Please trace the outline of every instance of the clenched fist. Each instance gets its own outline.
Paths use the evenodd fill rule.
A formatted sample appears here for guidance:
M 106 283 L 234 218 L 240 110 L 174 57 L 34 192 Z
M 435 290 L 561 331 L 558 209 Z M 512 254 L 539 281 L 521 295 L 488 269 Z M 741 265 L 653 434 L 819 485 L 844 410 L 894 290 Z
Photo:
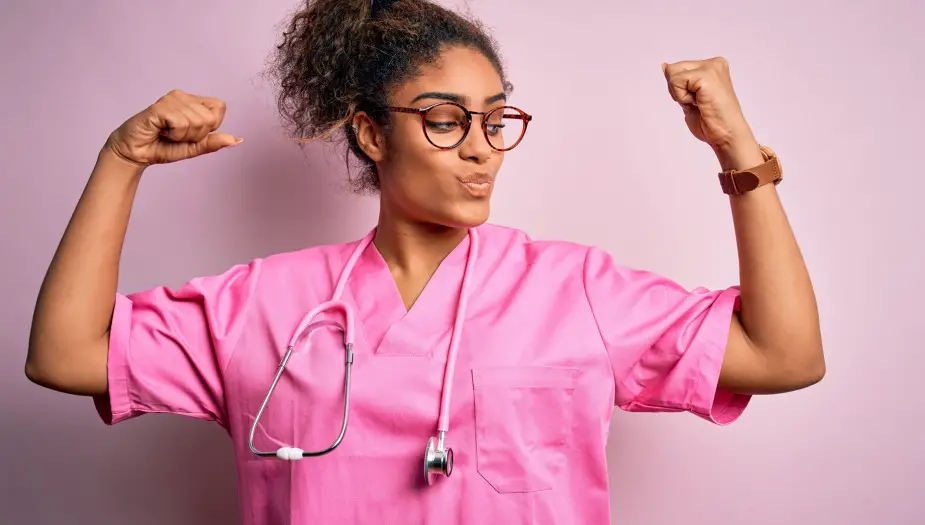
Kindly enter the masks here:
M 141 167 L 184 160 L 236 145 L 243 140 L 230 134 L 216 132 L 223 121 L 226 109 L 225 103 L 218 99 L 194 95 L 178 90 L 173 90 L 143 111 L 130 118 L 111 134 L 106 145 L 117 157 Z
M 750 168 L 764 162 L 759 146 L 744 115 L 733 87 L 728 61 L 720 57 L 704 60 L 686 61 L 661 65 L 673 100 L 681 105 L 688 128 L 695 137 L 711 146 L 724 170 Z
M 683 108 L 687 125 L 694 136 L 716 149 L 726 148 L 740 140 L 751 139 L 751 131 L 744 116 L 732 84 L 728 62 L 720 57 L 712 59 L 680 62 L 662 65 L 671 97 Z

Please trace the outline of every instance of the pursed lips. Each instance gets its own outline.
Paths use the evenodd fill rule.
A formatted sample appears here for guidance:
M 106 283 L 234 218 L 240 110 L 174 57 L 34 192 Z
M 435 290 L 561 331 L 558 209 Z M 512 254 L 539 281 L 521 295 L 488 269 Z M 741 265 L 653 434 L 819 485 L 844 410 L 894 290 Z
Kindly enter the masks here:
M 481 184 L 492 183 L 494 178 L 490 175 L 486 173 L 475 173 L 460 177 L 457 178 L 464 184 Z
M 458 179 L 469 191 L 472 195 L 478 197 L 487 196 L 493 183 L 494 177 L 486 173 L 473 173 L 466 176 L 458 177 Z

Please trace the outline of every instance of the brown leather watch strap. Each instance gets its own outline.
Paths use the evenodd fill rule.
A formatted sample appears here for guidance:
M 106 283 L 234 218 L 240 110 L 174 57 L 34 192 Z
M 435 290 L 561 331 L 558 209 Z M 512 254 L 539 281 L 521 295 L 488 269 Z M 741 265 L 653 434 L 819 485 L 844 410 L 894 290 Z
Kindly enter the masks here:
M 768 183 L 779 184 L 783 177 L 783 170 L 780 162 L 774 151 L 765 146 L 760 146 L 761 152 L 765 162 L 752 168 L 744 170 L 730 170 L 719 174 L 719 180 L 723 192 L 728 195 L 739 195 L 751 191 Z

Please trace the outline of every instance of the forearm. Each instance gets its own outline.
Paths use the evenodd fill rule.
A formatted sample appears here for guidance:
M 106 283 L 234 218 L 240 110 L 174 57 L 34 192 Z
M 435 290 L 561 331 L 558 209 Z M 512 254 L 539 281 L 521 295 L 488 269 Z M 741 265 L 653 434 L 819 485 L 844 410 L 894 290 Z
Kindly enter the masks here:
M 817 307 L 813 287 L 799 247 L 774 185 L 768 184 L 753 191 L 730 198 L 739 258 L 741 298 L 740 322 L 750 342 L 756 351 L 760 352 L 768 366 L 790 377 L 821 377 L 824 372 L 824 363 Z M 743 169 L 759 165 L 764 161 L 756 142 L 749 142 L 728 153 L 717 152 L 722 169 Z
M 119 262 L 132 205 L 142 169 L 120 159 L 104 148 L 101 153 L 51 262 L 40 290 L 35 309 L 26 366 L 27 374 L 32 380 L 49 387 L 81 393 L 96 393 L 105 386 L 105 351 L 117 287 Z

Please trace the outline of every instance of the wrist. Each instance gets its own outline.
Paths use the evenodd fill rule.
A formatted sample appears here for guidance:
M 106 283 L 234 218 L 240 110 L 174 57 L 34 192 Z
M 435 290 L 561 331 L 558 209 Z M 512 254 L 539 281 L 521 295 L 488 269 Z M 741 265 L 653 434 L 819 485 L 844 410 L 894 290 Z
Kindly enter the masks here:
M 118 153 L 107 140 L 107 142 L 99 153 L 94 173 L 103 173 L 130 179 L 140 177 L 147 167 L 131 160 Z
M 746 170 L 757 166 L 765 162 L 758 142 L 752 135 L 738 139 L 732 140 L 725 144 L 713 148 L 722 171 L 739 170 Z
M 88 180 L 88 185 L 97 188 L 106 188 L 98 191 L 103 191 L 109 200 L 121 202 L 124 197 L 131 203 L 139 186 L 145 167 L 122 158 L 107 145 L 100 151 L 95 165 Z

